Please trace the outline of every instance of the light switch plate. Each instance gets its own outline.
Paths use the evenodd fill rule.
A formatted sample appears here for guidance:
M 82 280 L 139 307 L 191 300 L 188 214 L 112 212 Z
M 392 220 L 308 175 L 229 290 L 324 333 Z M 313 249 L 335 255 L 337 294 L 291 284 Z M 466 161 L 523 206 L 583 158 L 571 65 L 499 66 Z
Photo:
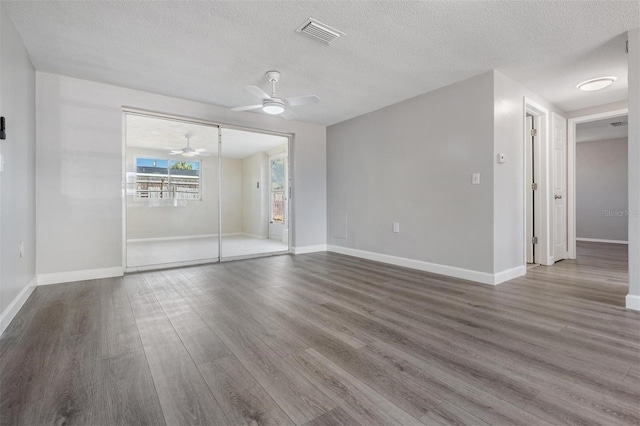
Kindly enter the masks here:
M 398 222 L 394 222 L 393 225 L 393 231 L 394 233 L 398 233 L 400 232 L 399 229 L 399 224 Z
M 481 184 L 480 183 L 480 173 L 473 173 L 472 176 L 472 184 L 477 185 Z

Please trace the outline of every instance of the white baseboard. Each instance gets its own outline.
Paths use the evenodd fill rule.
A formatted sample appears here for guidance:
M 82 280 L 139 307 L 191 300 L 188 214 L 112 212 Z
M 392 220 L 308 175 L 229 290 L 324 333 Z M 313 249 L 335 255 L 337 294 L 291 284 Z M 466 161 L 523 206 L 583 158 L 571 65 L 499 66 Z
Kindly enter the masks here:
M 203 234 L 199 235 L 184 236 L 168 237 L 147 238 L 137 239 L 128 239 L 126 243 L 151 242 L 172 241 L 187 240 L 191 239 L 212 238 L 217 238 L 219 234 Z M 222 235 L 223 237 L 230 236 L 242 236 L 248 234 L 238 233 L 223 233 Z M 267 238 L 265 237 L 254 237 L 257 238 Z
M 526 275 L 526 265 L 522 265 L 516 267 L 499 272 L 494 274 L 494 284 L 500 284 L 507 281 Z
M 327 251 L 327 245 L 323 244 L 319 245 L 308 246 L 296 247 L 292 247 L 291 250 L 293 254 L 302 254 Z
M 593 242 L 603 243 L 622 244 L 628 244 L 628 241 L 620 240 L 597 239 L 589 238 L 576 238 L 576 241 Z
M 327 250 L 333 252 L 381 262 L 442 275 L 473 281 L 484 284 L 495 285 L 524 274 L 525 270 L 524 266 L 515 268 L 495 274 L 471 270 L 450 266 L 432 263 L 389 255 L 332 245 L 328 245 Z
M 261 239 L 265 239 L 270 238 L 267 236 L 251 234 L 243 233 L 245 234 L 240 234 L 242 235 L 250 238 Z
M 626 297 L 626 308 L 628 309 L 640 311 L 640 296 L 636 295 L 628 294 Z
M 61 272 L 56 273 L 40 274 L 37 275 L 37 285 L 47 285 L 71 282 L 107 278 L 123 276 L 125 270 L 121 267 L 113 267 L 107 268 Z
M 14 299 L 0 315 L 0 335 L 3 333 L 35 289 L 36 287 L 36 278 L 34 277 L 29 283 Z

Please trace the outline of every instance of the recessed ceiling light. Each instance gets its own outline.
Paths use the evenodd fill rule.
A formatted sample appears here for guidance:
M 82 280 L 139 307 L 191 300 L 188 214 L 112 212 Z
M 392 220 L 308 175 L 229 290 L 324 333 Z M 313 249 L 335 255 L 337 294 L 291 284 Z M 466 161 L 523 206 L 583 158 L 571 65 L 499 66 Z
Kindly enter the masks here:
M 605 77 L 601 77 L 585 81 L 577 85 L 577 88 L 583 91 L 595 91 L 603 89 L 609 86 L 615 82 L 617 78 L 613 76 L 609 76 Z

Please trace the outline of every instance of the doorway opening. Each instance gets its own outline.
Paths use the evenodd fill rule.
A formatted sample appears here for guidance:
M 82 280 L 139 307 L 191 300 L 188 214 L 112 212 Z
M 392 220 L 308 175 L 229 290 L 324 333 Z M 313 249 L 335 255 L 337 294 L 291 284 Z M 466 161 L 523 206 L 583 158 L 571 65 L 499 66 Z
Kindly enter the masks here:
M 525 238 L 526 250 L 526 265 L 536 265 L 536 255 L 535 248 L 537 244 L 535 221 L 535 193 L 537 189 L 537 183 L 534 171 L 536 168 L 536 157 L 535 153 L 537 136 L 538 131 L 535 125 L 536 120 L 534 116 L 530 114 L 526 114 L 525 141 L 525 163 L 526 181 L 525 194 L 526 234 Z
M 530 99 L 524 98 L 524 114 L 523 118 L 524 128 L 523 143 L 524 197 L 524 264 L 530 267 L 540 264 L 549 265 L 549 249 L 548 245 L 550 239 L 548 233 L 549 224 L 548 205 L 544 202 L 547 192 L 547 179 L 544 175 L 548 169 L 546 152 L 548 129 L 548 110 Z
M 125 111 L 124 118 L 124 160 L 125 192 L 123 208 L 124 258 L 125 271 L 129 272 L 191 265 L 287 253 L 289 249 L 288 227 L 291 221 L 288 206 L 288 166 L 289 136 L 264 133 L 257 131 L 223 127 L 214 123 Z M 278 169 L 284 172 L 271 178 L 269 157 L 278 154 Z M 275 209 L 270 207 L 273 180 L 281 185 Z M 275 215 L 281 226 L 278 232 L 269 233 L 269 222 Z
M 627 121 L 628 108 L 575 118 L 568 120 L 568 189 L 568 246 L 569 258 L 577 259 L 577 243 L 578 237 L 586 242 L 599 242 L 604 243 L 618 241 L 626 242 L 628 235 L 624 230 L 628 223 L 626 212 L 628 207 L 627 173 L 628 162 L 621 164 L 629 151 L 621 152 L 622 146 L 627 147 L 627 128 L 623 123 Z M 580 209 L 580 232 L 578 232 L 578 209 Z M 578 161 L 578 154 L 580 154 L 580 171 Z M 603 191 L 603 187 L 608 187 L 610 191 Z M 624 173 L 624 183 L 620 178 Z

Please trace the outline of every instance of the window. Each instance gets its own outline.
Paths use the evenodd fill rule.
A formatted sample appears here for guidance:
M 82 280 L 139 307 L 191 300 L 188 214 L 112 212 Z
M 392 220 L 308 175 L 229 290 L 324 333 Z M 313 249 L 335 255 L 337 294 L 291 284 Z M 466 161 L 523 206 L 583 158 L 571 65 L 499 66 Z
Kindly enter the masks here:
M 144 158 L 140 157 L 136 159 L 136 176 L 137 180 L 136 193 L 136 198 L 145 199 L 166 199 L 201 200 L 201 184 L 200 177 L 201 161 L 187 161 L 171 160 L 155 158 Z
M 270 179 L 271 183 L 270 192 L 270 208 L 271 214 L 270 221 L 273 223 L 280 223 L 284 224 L 285 220 L 285 201 L 286 179 L 285 158 L 270 159 Z

